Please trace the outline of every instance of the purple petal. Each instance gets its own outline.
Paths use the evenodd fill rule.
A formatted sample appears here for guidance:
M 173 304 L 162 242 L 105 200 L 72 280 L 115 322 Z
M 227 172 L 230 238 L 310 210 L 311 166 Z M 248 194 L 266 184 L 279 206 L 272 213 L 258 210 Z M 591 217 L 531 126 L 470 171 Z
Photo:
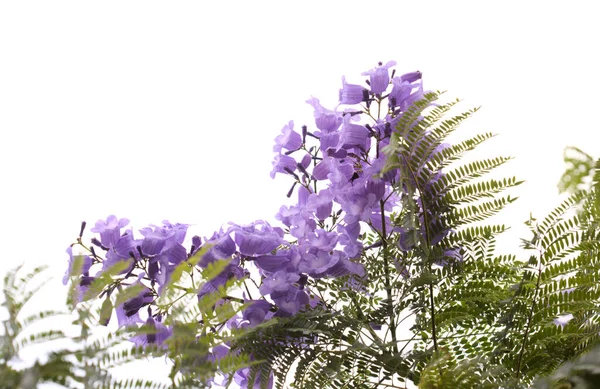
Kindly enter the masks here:
M 275 141 L 276 143 L 272 150 L 275 152 L 279 152 L 283 149 L 290 150 L 296 150 L 300 148 L 302 144 L 302 139 L 300 135 L 293 130 L 294 124 L 295 122 L 291 121 L 285 126 L 281 130 L 282 134 L 276 137 Z
M 389 74 L 388 69 L 393 66 L 396 65 L 396 61 L 390 61 L 384 65 L 380 62 L 378 67 L 372 69 L 364 72 L 360 75 L 366 76 L 366 75 L 370 76 L 370 83 L 371 93 L 378 94 L 382 94 L 387 88 L 389 84 Z
M 359 85 L 353 84 L 348 84 L 345 79 L 345 77 L 342 77 L 342 82 L 343 86 L 339 91 L 339 100 L 341 104 L 357 104 L 362 102 L 364 98 L 364 94 L 365 88 Z

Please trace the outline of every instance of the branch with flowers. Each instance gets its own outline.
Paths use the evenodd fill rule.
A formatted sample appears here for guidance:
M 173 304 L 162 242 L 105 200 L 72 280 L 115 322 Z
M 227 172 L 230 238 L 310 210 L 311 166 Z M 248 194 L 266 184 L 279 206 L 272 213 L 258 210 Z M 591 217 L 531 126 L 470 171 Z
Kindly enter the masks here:
M 524 244 L 538 253 L 526 261 L 495 251 L 496 237 L 509 227 L 488 222 L 490 218 L 516 199 L 503 193 L 520 184 L 515 178 L 493 179 L 486 175 L 511 159 L 502 155 L 460 164 L 463 156 L 494 136 L 490 132 L 450 143 L 458 126 L 477 110 L 453 114 L 457 101 L 443 101 L 443 93 L 424 90 L 420 71 L 396 75 L 392 61 L 365 72 L 366 85 L 348 83 L 343 77 L 337 108 L 325 108 L 315 96 L 306 101 L 314 108 L 315 125 L 297 128 L 291 120 L 275 139 L 272 177 L 281 177 L 291 182 L 287 197 L 298 199 L 294 205 L 281 207 L 275 216 L 277 226 L 261 219 L 248 225 L 228 224 L 208 238 L 192 237 L 189 246 L 185 246 L 188 225 L 165 222 L 135 231 L 127 228 L 129 220 L 111 216 L 94 224 L 91 243 L 84 242 L 85 222 L 77 240 L 67 250 L 70 260 L 64 282 L 71 280 L 73 302 L 100 301 L 99 322 L 105 326 L 112 320 L 131 333 L 130 341 L 150 355 L 168 357 L 172 362 L 171 387 L 316 388 L 403 388 L 410 383 L 433 388 L 524 386 L 586 350 L 595 340 L 597 289 L 591 286 L 598 274 L 596 224 L 592 224 L 594 189 L 578 193 L 540 223 L 530 222 L 534 238 Z M 557 324 L 552 320 L 571 314 L 572 321 Z M 568 216 L 572 207 L 583 208 L 579 216 Z M 558 358 L 549 351 L 569 346 Z

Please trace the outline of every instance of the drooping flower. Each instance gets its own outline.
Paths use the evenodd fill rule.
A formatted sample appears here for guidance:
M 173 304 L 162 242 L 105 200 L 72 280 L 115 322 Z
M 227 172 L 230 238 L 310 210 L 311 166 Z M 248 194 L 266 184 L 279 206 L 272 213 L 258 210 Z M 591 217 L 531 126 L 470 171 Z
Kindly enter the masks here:
M 340 126 L 342 122 L 342 113 L 340 112 L 332 111 L 325 108 L 321 105 L 319 99 L 312 96 L 310 99 L 306 101 L 309 104 L 314 108 L 315 123 L 318 129 L 326 133 L 329 133 L 337 130 Z
M 224 287 L 229 280 L 242 278 L 245 274 L 245 269 L 240 266 L 240 261 L 238 257 L 234 257 L 228 265 L 215 277 L 209 280 L 203 284 L 199 290 L 198 295 L 198 299 L 200 299 L 204 296 L 213 293 L 218 293 L 220 288 Z
M 139 330 L 138 334 L 129 340 L 139 347 L 145 347 L 153 344 L 165 348 L 168 346 L 164 343 L 172 334 L 172 330 L 163 324 L 160 320 L 155 320 L 151 315 Z
M 264 274 L 274 273 L 281 270 L 285 270 L 287 272 L 297 273 L 297 266 L 301 258 L 296 245 L 295 245 L 285 249 L 277 250 L 275 254 L 271 254 L 257 257 L 253 260 L 256 265 L 262 272 Z
M 251 328 L 256 326 L 262 323 L 270 318 L 274 314 L 271 311 L 272 304 L 264 300 L 254 300 L 244 302 L 249 305 L 242 311 L 242 320 L 238 327 L 239 328 L 249 327 Z
M 279 309 L 274 316 L 283 317 L 292 316 L 309 305 L 309 297 L 305 290 L 301 290 L 296 286 L 290 284 L 286 290 L 271 293 L 270 297 L 275 303 Z
M 288 174 L 296 170 L 297 164 L 294 158 L 283 154 L 277 154 L 272 162 L 273 168 L 270 175 L 273 179 L 277 173 L 283 173 Z
M 342 77 L 342 87 L 339 91 L 339 100 L 341 104 L 347 104 L 349 105 L 361 103 L 364 100 L 365 96 L 366 89 L 360 85 L 354 84 L 348 84 L 345 79 L 345 77 Z
M 327 275 L 327 271 L 337 263 L 341 258 L 345 256 L 343 252 L 337 250 L 329 252 L 308 247 L 307 251 L 303 253 L 302 260 L 299 265 L 299 270 L 303 273 L 309 274 L 311 277 L 320 278 Z
M 342 148 L 347 149 L 357 148 L 364 152 L 370 148 L 370 132 L 362 125 L 351 123 L 351 115 L 345 115 L 343 121 L 342 129 L 340 135 L 339 142 L 336 149 L 338 150 Z
M 390 108 L 399 107 L 401 111 L 406 111 L 410 105 L 411 105 L 416 101 L 423 98 L 424 93 L 422 83 L 414 83 L 417 81 L 421 80 L 421 73 L 417 71 L 400 76 L 392 79 L 393 88 L 388 97 Z
M 88 293 L 92 284 L 96 279 L 96 277 L 90 276 L 85 272 L 73 286 L 74 288 L 73 294 L 74 292 L 73 298 L 74 302 L 78 303 L 90 298 L 96 297 L 97 296 L 88 295 Z
M 141 322 L 139 311 L 142 307 L 146 306 L 151 303 L 154 299 L 153 293 L 149 288 L 145 287 L 138 295 L 120 304 L 116 307 L 116 311 L 119 328 L 132 325 Z
M 275 138 L 275 145 L 273 148 L 273 152 L 281 152 L 282 148 L 289 151 L 296 150 L 300 148 L 302 144 L 302 139 L 300 135 L 293 130 L 294 123 L 295 122 L 291 121 L 281 129 L 282 133 Z
M 322 221 L 331 216 L 332 211 L 333 207 L 333 195 L 330 189 L 322 189 L 318 194 L 314 193 L 310 194 L 307 203 L 307 208 L 314 211 L 317 218 Z
M 68 282 L 70 277 L 77 276 L 88 273 L 92 265 L 92 260 L 89 256 L 83 255 L 73 255 L 72 247 L 68 247 L 66 251 L 69 256 L 69 264 L 62 281 L 65 286 Z
M 229 229 L 234 235 L 234 240 L 238 247 L 240 254 L 244 256 L 253 257 L 266 254 L 272 251 L 283 243 L 283 231 L 279 228 L 274 228 L 264 221 L 258 221 L 245 226 L 234 225 Z
M 210 247 L 200 260 L 198 266 L 203 268 L 215 261 L 230 258 L 235 253 L 236 247 L 235 243 L 228 233 L 221 230 L 220 232 L 215 232 L 211 238 L 206 241 L 206 244 Z

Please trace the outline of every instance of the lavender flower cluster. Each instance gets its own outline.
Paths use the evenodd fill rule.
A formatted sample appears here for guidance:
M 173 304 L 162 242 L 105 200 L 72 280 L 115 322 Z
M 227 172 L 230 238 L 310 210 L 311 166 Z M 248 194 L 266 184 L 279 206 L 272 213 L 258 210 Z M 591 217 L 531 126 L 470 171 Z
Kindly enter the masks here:
M 305 125 L 297 132 L 293 120 L 284 126 L 275 140 L 272 176 L 285 175 L 294 181 L 287 197 L 297 196 L 297 204 L 280 208 L 276 218 L 282 226 L 276 227 L 263 220 L 246 225 L 229 224 L 206 240 L 194 235 L 190 249 L 183 247 L 188 225 L 165 223 L 140 229 L 138 234 L 127 228 L 129 221 L 112 216 L 97 222 L 91 231 L 97 234 L 89 248 L 78 242 L 88 250 L 86 255 L 75 256 L 71 247 L 67 250 L 70 260 L 64 283 L 73 277 L 78 298 L 83 299 L 95 279 L 116 264 L 125 264 L 121 285 L 142 285 L 138 295 L 115 306 L 118 327 L 144 325 L 154 330 L 131 338 L 136 345 L 165 345 L 173 329 L 164 324 L 163 316 L 169 312 L 154 311 L 154 303 L 164 290 L 175 268 L 206 248 L 196 265 L 200 270 L 219 260 L 231 260 L 218 276 L 207 281 L 197 291 L 199 298 L 218 291 L 230 280 L 241 280 L 251 277 L 250 269 L 253 265 L 260 277 L 256 284 L 261 297 L 252 298 L 244 292 L 245 309 L 227 322 L 228 328 L 253 327 L 273 317 L 287 317 L 319 304 L 319 297 L 311 291 L 311 279 L 352 275 L 357 278 L 366 276 L 360 258 L 364 251 L 361 236 L 368 228 L 383 238 L 393 231 L 398 231 L 390 219 L 391 212 L 399 207 L 400 197 L 393 188 L 400 179 L 398 169 L 382 172 L 387 157 L 384 148 L 388 145 L 397 121 L 410 106 L 424 95 L 420 71 L 397 76 L 389 70 L 396 62 L 387 62 L 363 73 L 367 77 L 366 86 L 348 83 L 343 77 L 338 104 L 333 110 L 323 107 L 318 98 L 312 97 L 306 102 L 314 108 L 315 130 L 310 132 Z M 237 370 L 233 378 L 241 387 L 247 387 L 249 368 Z M 216 362 L 229 353 L 227 344 L 213 348 L 210 358 Z M 146 306 L 148 319 L 143 320 L 139 313 Z M 74 269 L 75 257 L 80 259 L 79 269 Z M 92 268 L 99 268 L 94 276 L 90 275 Z

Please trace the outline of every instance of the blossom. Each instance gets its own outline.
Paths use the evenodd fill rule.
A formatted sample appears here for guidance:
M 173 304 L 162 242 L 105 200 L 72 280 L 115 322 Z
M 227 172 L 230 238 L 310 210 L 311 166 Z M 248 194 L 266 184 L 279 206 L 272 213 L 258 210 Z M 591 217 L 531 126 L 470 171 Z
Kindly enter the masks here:
M 279 270 L 263 280 L 263 283 L 259 289 L 262 295 L 268 295 L 275 292 L 283 292 L 288 289 L 290 284 L 297 282 L 301 277 L 297 274 L 289 273 L 283 270 Z
M 197 266 L 204 268 L 209 264 L 216 261 L 226 259 L 232 256 L 236 249 L 235 243 L 228 233 L 226 233 L 222 231 L 215 232 L 211 238 L 207 240 L 206 244 L 210 247 L 200 260 Z
M 274 316 L 285 317 L 294 315 L 304 308 L 309 304 L 309 297 L 305 290 L 300 289 L 294 285 L 288 285 L 287 290 L 273 292 L 270 296 L 279 309 Z
M 234 235 L 234 240 L 238 247 L 241 255 L 252 257 L 269 253 L 283 243 L 283 231 L 279 228 L 274 228 L 264 221 L 258 221 L 246 226 L 233 225 L 233 226 L 230 230 Z
M 254 327 L 269 319 L 272 315 L 271 309 L 272 305 L 268 302 L 264 300 L 253 300 L 244 302 L 249 305 L 243 310 L 242 315 L 242 320 L 238 328 L 250 327 Z
M 286 155 L 279 154 L 275 156 L 273 163 L 272 161 L 273 169 L 270 174 L 271 178 L 275 177 L 276 173 L 284 173 L 288 174 L 296 170 L 297 163 L 294 158 Z
M 265 255 L 254 258 L 254 262 L 259 269 L 265 274 L 273 273 L 284 269 L 288 272 L 297 272 L 297 265 L 301 258 L 297 246 L 294 245 L 289 248 L 277 250 L 275 254 Z
M 141 248 L 142 252 L 146 255 L 153 256 L 159 254 L 165 245 L 168 239 L 174 237 L 177 232 L 172 229 L 157 226 L 153 226 L 140 229 L 140 233 L 144 236 L 144 238 L 141 244 Z
M 164 228 L 168 230 L 173 231 L 173 240 L 179 244 L 183 244 L 189 225 L 187 224 L 179 224 L 181 223 L 171 224 L 168 220 L 164 220 L 163 223 Z
M 356 147 L 363 151 L 369 150 L 370 144 L 370 133 L 367 128 L 361 125 L 351 123 L 351 115 L 345 115 L 344 118 L 342 128 L 340 135 L 339 142 L 337 146 L 338 151 L 340 148 L 349 149 Z
M 158 345 L 166 348 L 165 342 L 172 334 L 172 330 L 163 324 L 160 320 L 156 321 L 153 317 L 149 317 L 141 328 L 137 335 L 136 335 L 129 340 L 139 347 L 145 347 L 152 344 Z
M 406 111 L 411 104 L 423 97 L 424 93 L 422 83 L 415 84 L 415 82 L 421 80 L 422 73 L 416 72 L 408 73 L 398 77 L 393 77 L 392 82 L 393 86 L 388 99 L 390 107 L 399 107 L 401 111 Z
M 382 94 L 387 88 L 389 84 L 389 74 L 388 69 L 393 66 L 396 65 L 396 61 L 389 61 L 384 65 L 380 62 L 378 66 L 370 70 L 361 73 L 361 75 L 366 76 L 370 76 L 370 85 L 371 93 L 376 94 Z
M 289 121 L 289 123 L 283 127 L 281 131 L 282 133 L 274 139 L 276 143 L 272 150 L 279 153 L 282 149 L 291 150 L 296 150 L 300 148 L 302 144 L 302 139 L 300 135 L 293 130 L 294 125 L 294 121 Z
M 226 285 L 227 281 L 234 279 L 238 279 L 242 278 L 245 274 L 244 268 L 240 267 L 240 262 L 238 258 L 234 258 L 217 276 L 209 280 L 203 284 L 200 288 L 198 292 L 198 299 L 200 299 L 206 295 L 213 293 L 218 293 L 220 289 Z
M 345 77 L 342 77 L 342 87 L 339 91 L 339 100 L 341 104 L 358 104 L 364 100 L 365 96 L 366 89 L 360 85 L 352 84 L 348 84 L 345 79 Z
M 139 293 L 138 295 L 120 304 L 116 307 L 116 311 L 119 328 L 125 326 L 129 326 L 133 324 L 141 322 L 139 315 L 139 310 L 143 307 L 151 303 L 154 299 L 152 291 L 145 286 Z
M 88 292 L 92 284 L 97 278 L 92 276 L 85 274 L 79 278 L 78 282 L 74 284 L 73 296 L 73 300 L 78 303 L 90 298 L 94 297 L 96 296 L 88 296 Z
M 330 189 L 322 189 L 318 194 L 314 193 L 310 194 L 308 198 L 307 204 L 307 208 L 315 212 L 315 216 L 320 220 L 324 220 L 330 216 L 332 212 L 333 206 L 333 194 Z
M 83 255 L 78 255 L 74 256 L 72 252 L 72 247 L 68 247 L 66 251 L 69 256 L 69 264 L 62 281 L 65 286 L 68 282 L 69 278 L 73 276 L 76 276 L 88 273 L 92 265 L 92 260 L 89 256 Z
M 315 123 L 318 129 L 326 133 L 329 133 L 337 130 L 340 126 L 342 122 L 342 113 L 334 111 L 329 110 L 323 107 L 320 103 L 319 99 L 312 97 L 306 101 L 309 104 L 314 108 Z
M 134 265 L 134 260 L 138 260 L 140 259 L 137 247 L 143 242 L 140 240 L 135 240 L 133 237 L 133 232 L 130 230 L 124 233 L 117 241 L 106 253 L 106 259 L 103 263 L 103 272 L 114 265 L 118 262 L 127 262 L 130 266 L 122 272 L 124 273 L 130 270 Z
M 124 218 L 120 219 L 113 215 L 107 217 L 106 221 L 102 220 L 98 220 L 95 225 L 90 231 L 100 234 L 100 238 L 102 245 L 108 248 L 112 247 L 118 240 L 120 236 L 120 229 L 126 226 L 129 222 L 129 220 Z

